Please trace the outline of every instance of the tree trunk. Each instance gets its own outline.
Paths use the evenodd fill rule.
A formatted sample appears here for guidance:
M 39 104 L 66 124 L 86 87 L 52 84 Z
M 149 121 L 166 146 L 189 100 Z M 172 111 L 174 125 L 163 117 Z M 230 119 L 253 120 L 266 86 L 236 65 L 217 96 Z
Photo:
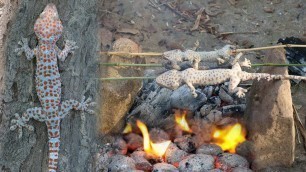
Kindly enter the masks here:
M 32 120 L 28 123 L 34 126 L 34 132 L 23 128 L 23 136 L 18 140 L 18 132 L 9 130 L 11 120 L 15 113 L 22 114 L 28 108 L 40 106 L 35 89 L 35 76 L 36 60 L 27 61 L 24 55 L 19 57 L 13 50 L 18 47 L 18 42 L 23 37 L 28 38 L 30 48 L 37 46 L 37 40 L 33 29 L 35 21 L 49 1 L 33 0 L 24 0 L 20 2 L 5 0 L 0 2 L 0 65 L 1 88 L 0 125 L 0 171 L 33 171 L 38 172 L 47 170 L 48 148 L 48 142 L 47 129 L 45 123 Z M 60 62 L 59 67 L 62 83 L 62 100 L 73 99 L 80 101 L 83 95 L 87 97 L 92 97 L 96 100 L 99 87 L 99 82 L 96 73 L 98 65 L 97 61 L 99 48 L 99 41 L 97 36 L 98 22 L 96 21 L 98 0 L 66 0 L 66 1 L 55 1 L 64 29 L 63 35 L 57 44 L 62 49 L 64 45 L 64 41 L 68 39 L 75 41 L 78 47 L 74 54 L 68 56 L 65 62 Z M 82 119 L 81 112 L 71 111 L 70 115 L 65 117 L 61 122 L 61 142 L 59 156 L 59 164 L 58 171 L 93 171 L 93 162 L 92 158 L 97 146 L 96 137 L 97 133 L 96 126 L 96 116 L 85 113 Z

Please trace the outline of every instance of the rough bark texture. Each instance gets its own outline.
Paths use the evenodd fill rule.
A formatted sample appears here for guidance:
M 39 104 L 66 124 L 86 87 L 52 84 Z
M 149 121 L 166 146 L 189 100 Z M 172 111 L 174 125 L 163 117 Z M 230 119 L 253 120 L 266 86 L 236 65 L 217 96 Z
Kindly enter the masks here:
M 286 80 L 282 81 L 264 81 L 254 82 L 251 89 L 249 98 L 247 102 L 247 109 L 245 113 L 247 120 L 246 122 L 249 134 L 248 140 L 252 141 L 249 157 L 252 162 L 252 169 L 257 170 L 274 166 L 288 166 L 292 165 L 294 159 L 295 141 L 295 134 L 293 116 L 292 102 L 290 86 L 290 81 Z M 280 49 L 269 51 L 266 55 L 267 59 L 266 62 L 277 63 L 285 63 L 285 59 L 284 50 Z M 266 67 L 259 71 L 272 74 L 282 74 L 280 75 L 288 74 L 287 68 L 273 67 Z
M 57 1 L 25 0 L 20 2 L 8 1 L 4 1 L 4 7 L 9 8 L 16 17 L 11 20 L 9 14 L 6 18 L 6 22 L 3 23 L 1 17 L 1 29 L 3 29 L 3 25 L 7 27 L 6 31 L 1 30 L 0 63 L 0 69 L 1 81 L 3 80 L 4 86 L 0 87 L 1 91 L 0 138 L 0 171 L 10 171 L 14 172 L 21 171 L 46 171 L 47 167 L 47 129 L 44 123 L 30 120 L 30 124 L 34 126 L 34 132 L 24 129 L 22 138 L 18 139 L 16 131 L 9 131 L 10 121 L 15 113 L 21 114 L 28 108 L 35 106 L 40 106 L 35 90 L 34 77 L 36 65 L 35 60 L 27 61 L 23 54 L 20 58 L 14 51 L 18 44 L 16 43 L 23 37 L 28 38 L 31 49 L 36 46 L 37 42 L 33 29 L 34 23 L 37 18 L 44 8 L 46 4 L 52 2 L 56 5 L 64 27 L 62 38 L 58 41 L 57 45 L 62 48 L 66 39 L 76 41 L 78 48 L 73 55 L 69 55 L 65 62 L 60 62 L 59 66 L 62 82 L 62 100 L 72 99 L 81 100 L 82 96 L 97 98 L 98 82 L 96 74 L 98 44 L 97 31 L 98 25 L 96 21 L 97 7 L 98 0 L 77 0 Z M 96 150 L 96 115 L 85 114 L 85 118 L 81 119 L 81 113 L 73 111 L 70 115 L 63 119 L 61 123 L 61 142 L 59 156 L 59 171 L 93 171 L 92 161 L 92 157 L 91 153 Z M 2 0 L 0 2 L 0 9 L 3 8 Z M 5 52 L 3 54 L 3 48 L 5 48 Z

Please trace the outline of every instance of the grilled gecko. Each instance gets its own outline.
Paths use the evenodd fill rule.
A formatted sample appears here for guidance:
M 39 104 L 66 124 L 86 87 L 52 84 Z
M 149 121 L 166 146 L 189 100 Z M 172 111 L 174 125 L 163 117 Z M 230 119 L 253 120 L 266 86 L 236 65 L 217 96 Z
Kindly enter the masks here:
M 242 55 L 242 53 L 240 53 L 236 56 L 235 61 L 236 61 L 233 65 L 231 69 L 222 69 L 202 70 L 198 70 L 193 68 L 189 68 L 183 71 L 171 70 L 159 75 L 156 79 L 157 84 L 163 87 L 174 90 L 181 86 L 185 84 L 189 87 L 192 94 L 196 99 L 197 94 L 194 86 L 203 86 L 220 84 L 229 81 L 229 93 L 235 93 L 239 97 L 244 97 L 247 90 L 237 86 L 242 81 L 251 80 L 258 79 L 256 80 L 265 79 L 269 80 L 282 79 L 289 79 L 306 80 L 306 77 L 301 76 L 289 75 L 273 75 L 266 73 L 249 73 L 241 70 L 241 66 L 251 67 L 250 61 L 246 59 L 242 62 L 236 62 Z
M 231 45 L 225 45 L 224 47 L 218 50 L 206 52 L 196 52 L 192 50 L 188 50 L 184 52 L 180 50 L 174 50 L 168 51 L 163 53 L 163 58 L 164 58 L 169 61 L 170 61 L 172 69 L 181 70 L 180 66 L 176 63 L 184 61 L 189 61 L 193 63 L 193 67 L 194 69 L 198 69 L 198 64 L 199 66 L 200 61 L 213 62 L 217 62 L 220 64 L 224 63 L 229 60 L 230 56 L 234 55 L 235 53 L 235 47 Z
M 53 172 L 57 170 L 60 141 L 60 120 L 66 116 L 72 109 L 85 111 L 89 113 L 95 113 L 87 107 L 96 105 L 89 97 L 86 101 L 84 96 L 81 102 L 74 100 L 68 100 L 61 102 L 61 81 L 57 61 L 57 59 L 64 61 L 68 54 L 77 48 L 74 41 L 66 41 L 65 47 L 62 51 L 57 47 L 56 42 L 61 36 L 63 29 L 63 27 L 59 18 L 57 10 L 55 5 L 51 3 L 47 5 L 36 21 L 34 26 L 34 30 L 38 40 L 38 45 L 35 49 L 30 49 L 27 42 L 27 39 L 23 38 L 19 43 L 22 47 L 15 49 L 19 56 L 24 52 L 28 60 L 33 59 L 36 55 L 37 64 L 35 82 L 36 90 L 42 107 L 36 107 L 27 109 L 25 113 L 24 112 L 20 118 L 20 114 L 15 114 L 15 119 L 12 119 L 10 129 L 13 130 L 18 129 L 19 133 L 19 137 L 22 137 L 22 126 L 31 130 L 35 129 L 27 123 L 31 118 L 46 123 L 48 132 L 48 144 L 49 148 L 48 171 Z

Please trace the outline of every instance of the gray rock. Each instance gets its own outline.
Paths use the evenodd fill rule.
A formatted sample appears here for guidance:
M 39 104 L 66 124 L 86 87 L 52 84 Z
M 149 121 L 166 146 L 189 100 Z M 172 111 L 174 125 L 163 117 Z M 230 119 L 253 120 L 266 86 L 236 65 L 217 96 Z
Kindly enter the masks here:
M 158 163 L 154 165 L 153 168 L 152 172 L 179 172 L 179 170 L 174 166 L 170 164 L 164 163 Z
M 213 156 L 209 155 L 201 154 L 197 154 L 195 155 L 191 155 L 187 157 L 179 163 L 179 170 L 182 172 L 190 171 L 197 172 L 208 172 L 208 171 L 213 169 L 214 167 L 214 160 Z
M 223 152 L 220 146 L 213 144 L 205 144 L 201 145 L 198 149 L 197 147 L 196 153 L 199 154 L 215 155 L 217 155 L 221 153 L 223 153 Z
M 116 172 L 129 171 L 136 170 L 135 163 L 135 161 L 131 158 L 121 155 L 116 155 L 112 157 L 111 156 L 110 161 L 107 167 L 109 172 Z
M 184 85 L 177 89 L 173 91 L 173 92 L 170 98 L 170 104 L 172 108 L 184 109 L 192 111 L 194 111 L 200 108 L 207 100 L 206 95 L 198 91 L 198 97 L 196 98 L 193 97 L 188 86 Z
M 232 171 L 233 172 L 253 172 L 251 169 L 243 167 L 235 167 L 237 168 L 233 168 Z
M 240 167 L 244 167 L 248 168 L 249 166 L 249 162 L 243 157 L 237 154 L 224 153 L 218 157 L 218 161 L 221 165 L 222 166 L 226 167 L 226 169 L 231 168 Z
M 178 148 L 175 144 L 171 143 L 168 148 L 166 152 L 165 151 L 165 156 L 166 162 L 167 162 L 177 167 L 180 161 L 181 162 L 188 154 L 188 153 Z
M 178 147 L 186 152 L 190 153 L 194 151 L 195 149 L 196 151 L 196 146 L 194 141 L 191 135 L 185 135 L 181 137 L 175 139 L 174 142 Z

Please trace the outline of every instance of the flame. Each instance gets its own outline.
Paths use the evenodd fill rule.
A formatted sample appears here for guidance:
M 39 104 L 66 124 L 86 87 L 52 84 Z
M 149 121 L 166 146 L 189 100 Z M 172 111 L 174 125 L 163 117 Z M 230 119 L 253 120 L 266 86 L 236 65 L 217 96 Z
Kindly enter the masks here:
M 171 142 L 172 141 L 167 141 L 159 143 L 154 143 L 150 141 L 150 139 L 149 135 L 148 130 L 145 124 L 138 120 L 137 121 L 137 125 L 141 131 L 143 136 L 144 149 L 145 151 L 146 152 L 160 157 L 163 156 Z
M 128 122 L 122 133 L 125 134 L 132 132 L 132 125 L 129 123 Z
M 180 112 L 181 111 L 176 111 L 175 114 L 175 120 L 176 122 L 182 130 L 188 132 L 192 132 L 192 131 L 189 126 L 186 120 L 186 111 L 183 111 L 182 115 Z
M 213 137 L 215 141 L 215 144 L 219 145 L 224 151 L 228 151 L 231 153 L 235 153 L 235 149 L 237 146 L 239 144 L 245 141 L 246 140 L 245 138 L 246 134 L 244 129 L 243 131 L 242 125 L 238 123 L 234 124 L 236 125 L 229 126 L 223 129 L 216 129 L 213 134 Z

